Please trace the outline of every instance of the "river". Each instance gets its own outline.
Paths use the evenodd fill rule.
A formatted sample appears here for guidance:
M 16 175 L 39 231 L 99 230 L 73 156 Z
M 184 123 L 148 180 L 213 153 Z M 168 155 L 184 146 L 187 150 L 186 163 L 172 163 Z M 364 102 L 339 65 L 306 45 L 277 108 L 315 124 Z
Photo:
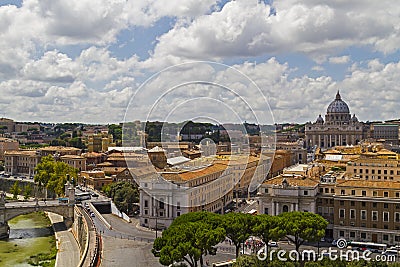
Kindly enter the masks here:
M 48 218 L 44 213 L 38 212 L 19 216 L 9 221 L 8 223 L 10 227 L 10 235 L 9 239 L 0 241 L 0 266 L 9 267 L 9 266 L 22 267 L 33 266 L 28 263 L 31 262 L 36 262 L 39 260 L 46 259 L 39 264 L 44 267 L 54 266 L 55 256 L 53 260 L 46 260 L 50 254 L 56 255 L 56 243 L 54 233 L 52 229 L 51 224 Z

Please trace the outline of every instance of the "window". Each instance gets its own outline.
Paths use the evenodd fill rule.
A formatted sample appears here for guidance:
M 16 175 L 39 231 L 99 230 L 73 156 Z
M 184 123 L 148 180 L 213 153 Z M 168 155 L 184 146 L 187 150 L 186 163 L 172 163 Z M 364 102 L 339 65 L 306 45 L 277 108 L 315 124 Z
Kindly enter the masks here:
M 344 201 L 342 200 L 340 200 L 340 205 L 343 206 L 344 205 Z
M 351 206 L 355 206 L 355 202 L 353 201 L 351 201 L 350 204 Z
M 400 213 L 399 212 L 395 212 L 394 214 L 395 218 L 395 222 L 398 222 L 396 223 L 400 222 Z
M 372 219 L 373 221 L 377 221 L 378 219 L 378 212 L 376 211 L 372 211 Z
M 147 209 L 148 205 L 148 200 L 145 200 L 144 203 L 144 207 L 146 207 Z
M 377 195 L 377 191 L 373 191 L 373 196 L 376 197 Z
M 355 190 L 351 190 L 351 195 L 355 195 Z
M 373 202 L 373 207 L 376 208 L 377 207 L 377 203 L 375 202 Z
M 331 193 L 334 193 L 334 189 L 332 187 L 331 189 Z
M 354 209 L 350 209 L 350 219 L 355 219 L 355 210 Z
M 400 193 L 398 192 L 395 193 L 396 198 L 399 198 L 400 197 Z
M 388 241 L 389 239 L 387 234 L 384 234 L 382 237 L 382 238 L 384 241 Z
M 366 191 L 363 190 L 362 192 L 362 196 L 366 196 Z
M 350 238 L 355 238 L 355 232 L 351 231 L 353 232 L 350 232 Z
M 339 209 L 339 217 L 341 218 L 345 218 L 345 209 Z
M 178 218 L 181 214 L 178 210 L 177 215 Z
M 329 193 L 329 188 L 325 188 L 325 193 Z
M 180 202 L 177 202 L 177 209 L 180 210 L 181 209 Z
M 400 242 L 400 236 L 395 236 L 395 242 Z
M 341 195 L 345 195 L 345 190 L 341 190 Z
M 144 210 L 145 215 L 148 215 L 148 210 L 146 210 L 148 209 Z
M 164 215 L 163 211 L 160 211 L 159 214 L 160 217 L 163 217 Z
M 389 220 L 389 212 L 383 212 L 383 220 L 384 222 L 388 222 Z
M 159 206 L 160 209 L 164 209 L 164 204 L 163 199 L 160 199 Z
M 304 190 L 304 195 L 307 196 L 308 195 L 308 191 L 306 190 Z
M 366 205 L 366 203 L 365 202 L 361 202 L 362 207 L 365 207 Z
M 384 203 L 384 208 L 387 209 L 388 207 L 388 203 Z
M 364 232 L 363 231 L 360 235 L 361 239 L 366 239 L 366 233 Z
M 269 209 L 268 208 L 264 208 L 264 214 L 269 214 Z
M 384 197 L 388 197 L 388 192 L 384 192 Z
M 366 210 L 361 210 L 361 218 L 362 220 L 366 220 L 367 219 L 366 214 Z
M 339 231 L 339 235 L 340 237 L 344 237 L 344 231 Z

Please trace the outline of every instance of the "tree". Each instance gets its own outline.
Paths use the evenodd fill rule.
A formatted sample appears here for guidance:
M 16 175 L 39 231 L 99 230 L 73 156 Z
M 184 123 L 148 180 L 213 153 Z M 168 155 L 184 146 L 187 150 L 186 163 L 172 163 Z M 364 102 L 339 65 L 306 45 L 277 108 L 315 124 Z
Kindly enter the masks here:
M 253 229 L 254 234 L 262 239 L 266 246 L 266 250 L 265 252 L 267 256 L 268 254 L 268 244 L 270 240 L 278 240 L 282 237 L 285 236 L 285 231 L 280 226 L 283 224 L 280 222 L 281 218 L 276 216 L 271 216 L 266 214 L 262 214 L 255 217 L 255 223 Z
M 238 258 L 237 258 L 235 263 L 233 263 L 232 267 L 261 267 L 266 266 L 263 262 L 258 259 L 257 256 L 253 255 L 242 255 Z
M 139 200 L 139 193 L 136 185 L 132 184 L 128 182 L 119 182 L 106 185 L 101 190 L 106 193 L 107 196 L 111 198 L 119 210 L 129 213 L 129 211 L 133 211 L 133 203 L 137 203 Z
M 169 265 L 178 262 L 185 261 L 192 267 L 198 266 L 197 262 L 200 261 L 200 266 L 203 266 L 203 256 L 208 254 L 215 255 L 217 249 L 215 246 L 225 239 L 225 231 L 218 222 L 221 222 L 220 215 L 207 212 L 196 212 L 182 215 L 175 220 L 168 229 L 163 232 L 162 237 L 156 239 L 154 243 L 152 252 L 156 257 L 160 257 L 159 262 L 164 265 Z
M 39 187 L 46 187 L 46 199 L 47 197 L 47 190 L 49 189 L 54 191 L 58 195 L 64 195 L 64 185 L 67 179 L 67 173 L 71 177 L 77 177 L 78 173 L 78 170 L 74 168 L 63 162 L 55 161 L 51 154 L 42 158 L 40 162 L 35 168 L 36 175 L 34 177 L 34 181 L 38 183 Z
M 240 246 L 243 243 L 249 238 L 252 233 L 252 229 L 255 221 L 255 216 L 245 213 L 237 213 L 234 212 L 223 215 L 223 226 L 226 232 L 226 236 L 232 241 L 236 249 L 236 258 L 239 256 Z
M 30 184 L 28 182 L 24 187 L 23 191 L 24 195 L 24 199 L 26 200 L 31 196 L 32 192 L 32 188 Z
M 328 222 L 320 215 L 309 212 L 303 212 L 296 211 L 292 212 L 286 212 L 277 216 L 280 218 L 280 226 L 286 232 L 286 236 L 289 240 L 295 244 L 296 250 L 299 253 L 299 248 L 305 241 L 312 242 L 319 241 L 325 234 L 325 230 L 328 224 Z
M 15 181 L 15 183 L 13 185 L 10 189 L 10 193 L 13 194 L 13 199 L 17 200 L 15 199 L 17 199 L 19 194 L 20 194 L 21 190 L 19 187 L 19 181 Z

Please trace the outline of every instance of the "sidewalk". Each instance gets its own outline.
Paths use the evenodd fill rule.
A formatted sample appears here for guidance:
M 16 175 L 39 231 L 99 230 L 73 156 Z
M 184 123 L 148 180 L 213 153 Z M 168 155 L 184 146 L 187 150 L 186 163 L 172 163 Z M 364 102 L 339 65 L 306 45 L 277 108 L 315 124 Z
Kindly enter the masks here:
M 58 267 L 73 266 L 77 266 L 80 260 L 80 256 L 79 247 L 71 231 L 67 229 L 63 221 L 63 217 L 57 214 L 52 213 L 48 212 L 48 216 L 53 225 L 54 230 L 55 234 L 58 251 L 55 266 Z

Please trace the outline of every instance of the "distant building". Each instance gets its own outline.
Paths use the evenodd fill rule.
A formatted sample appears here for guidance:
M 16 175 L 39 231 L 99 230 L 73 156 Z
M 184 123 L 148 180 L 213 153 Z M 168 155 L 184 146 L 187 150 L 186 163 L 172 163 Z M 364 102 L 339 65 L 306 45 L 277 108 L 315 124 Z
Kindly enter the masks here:
M 105 152 L 107 151 L 109 147 L 115 147 L 115 143 L 113 143 L 113 138 L 111 134 L 106 133 L 102 132 L 104 133 L 92 134 L 87 136 L 87 144 L 88 152 Z
M 82 156 L 76 155 L 62 155 L 64 156 L 60 156 L 59 160 L 65 163 L 74 168 L 78 169 L 78 171 L 85 171 L 86 169 L 86 158 Z
M 338 91 L 334 100 L 329 104 L 324 120 L 320 114 L 315 123 L 308 123 L 305 125 L 306 147 L 310 149 L 317 147 L 325 149 L 337 146 L 356 145 L 367 136 L 367 129 L 361 121 L 360 123 L 355 115 L 351 116 L 348 105 L 342 100 L 339 91 Z
M 5 173 L 13 175 L 21 175 L 19 174 L 31 176 L 36 175 L 34 170 L 36 166 L 40 161 L 41 157 L 37 151 L 21 151 L 15 150 L 17 151 L 6 151 L 4 156 L 5 158 Z
M 35 150 L 22 150 L 6 151 L 4 155 L 5 168 L 5 172 L 12 175 L 27 175 L 32 176 L 36 174 L 34 170 L 36 166 L 40 161 L 42 157 L 50 155 L 53 156 L 56 161 L 62 161 L 75 168 L 79 170 L 86 170 L 86 159 L 80 156 L 81 150 L 76 148 L 70 147 L 45 147 Z
M 0 138 L 0 161 L 4 161 L 4 155 L 5 151 L 14 151 L 19 149 L 19 143 L 15 140 L 7 138 Z
M 113 178 L 105 175 L 104 171 L 82 171 L 80 174 L 80 180 L 79 182 L 90 188 L 97 190 L 101 190 L 104 186 L 109 184 L 113 182 Z
M 399 144 L 399 125 L 395 124 L 381 123 L 383 124 L 374 124 L 371 126 L 373 134 L 372 135 L 375 140 L 380 140 L 386 143 L 397 145 Z
M 292 152 L 293 154 L 292 160 L 291 164 L 293 165 L 298 163 L 302 164 L 303 163 L 307 163 L 307 151 L 304 147 L 304 142 L 303 140 L 299 140 L 295 142 L 277 142 L 276 145 L 276 149 L 279 150 L 287 150 Z

